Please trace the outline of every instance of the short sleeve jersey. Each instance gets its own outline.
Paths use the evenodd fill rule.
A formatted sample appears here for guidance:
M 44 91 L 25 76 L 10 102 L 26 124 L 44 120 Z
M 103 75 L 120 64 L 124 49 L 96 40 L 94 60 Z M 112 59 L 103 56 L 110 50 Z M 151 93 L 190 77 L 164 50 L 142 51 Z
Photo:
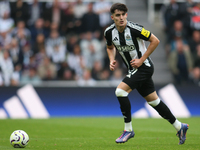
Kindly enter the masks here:
M 127 24 L 125 30 L 121 33 L 118 31 L 115 25 L 116 24 L 113 24 L 106 28 L 104 32 L 104 35 L 108 46 L 110 46 L 113 44 L 121 56 L 128 69 L 129 70 L 133 70 L 132 66 L 130 65 L 130 61 L 133 59 L 137 59 L 142 57 L 142 55 L 146 52 L 146 48 L 145 43 L 144 41 L 148 41 L 151 35 L 151 32 L 147 30 L 142 26 L 129 21 L 127 21 Z M 151 66 L 151 63 L 149 63 L 150 59 L 146 59 L 143 63 L 147 66 Z

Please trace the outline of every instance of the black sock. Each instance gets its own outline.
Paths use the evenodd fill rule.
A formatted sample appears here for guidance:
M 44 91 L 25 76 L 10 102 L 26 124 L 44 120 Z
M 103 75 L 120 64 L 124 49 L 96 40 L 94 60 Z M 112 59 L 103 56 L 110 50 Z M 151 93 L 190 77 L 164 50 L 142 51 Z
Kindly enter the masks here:
M 131 122 L 131 105 L 129 100 L 128 97 L 117 97 L 120 104 L 120 108 L 123 116 L 124 116 L 124 122 L 126 123 Z
M 173 114 L 172 114 L 170 110 L 165 104 L 165 102 L 164 104 L 161 100 L 160 102 L 157 106 L 153 107 L 163 118 L 167 120 L 172 124 L 174 123 L 176 119 Z

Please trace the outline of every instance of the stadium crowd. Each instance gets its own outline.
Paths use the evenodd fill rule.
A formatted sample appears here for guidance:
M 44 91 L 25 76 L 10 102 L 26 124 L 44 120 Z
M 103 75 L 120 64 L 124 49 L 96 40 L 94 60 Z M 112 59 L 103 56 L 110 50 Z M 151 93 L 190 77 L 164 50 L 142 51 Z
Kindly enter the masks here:
M 166 41 L 165 45 L 166 55 L 168 59 L 169 65 L 173 75 L 175 84 L 183 85 L 184 84 L 195 84 L 200 85 L 200 32 L 200 2 L 195 2 L 192 0 L 185 0 L 185 2 L 179 2 L 176 0 L 170 0 L 168 4 L 164 5 L 161 10 L 163 15 L 164 29 L 166 36 Z
M 39 84 L 43 81 L 56 80 L 73 80 L 80 81 L 80 84 L 84 84 L 86 80 L 90 85 L 96 80 L 104 80 L 121 79 L 123 75 L 123 70 L 119 70 L 112 74 L 109 69 L 108 60 L 105 54 L 106 52 L 105 43 L 103 35 L 104 28 L 112 23 L 109 10 L 112 3 L 102 0 L 91 2 L 84 2 L 81 0 L 77 0 L 73 2 L 67 1 L 65 2 L 57 0 L 42 2 L 37 0 L 29 1 L 18 0 L 11 2 L 8 0 L 0 0 L 0 83 L 1 86 L 15 86 L 28 83 Z
M 100 0 L 92 2 L 86 2 L 79 0 L 62 2 L 57 0 L 42 2 L 37 0 L 33 0 L 28 2 L 21 0 L 12 1 L 6 0 L 0 0 L 0 86 L 16 86 L 28 83 L 39 84 L 43 81 L 57 80 L 74 81 L 78 81 L 81 85 L 88 84 L 92 84 L 97 80 L 117 80 L 121 81 L 126 73 L 126 66 L 119 66 L 123 63 L 117 54 L 118 65 L 115 72 L 109 71 L 109 60 L 106 54 L 106 46 L 103 34 L 104 29 L 112 23 L 109 10 L 112 3 L 105 0 Z M 170 0 L 170 3 L 162 7 L 162 12 L 164 21 L 166 37 L 166 54 L 169 61 L 169 65 L 174 76 L 175 83 L 179 84 L 186 83 L 199 83 L 200 79 L 200 3 L 195 3 L 190 0 L 183 3 L 179 3 L 174 0 Z

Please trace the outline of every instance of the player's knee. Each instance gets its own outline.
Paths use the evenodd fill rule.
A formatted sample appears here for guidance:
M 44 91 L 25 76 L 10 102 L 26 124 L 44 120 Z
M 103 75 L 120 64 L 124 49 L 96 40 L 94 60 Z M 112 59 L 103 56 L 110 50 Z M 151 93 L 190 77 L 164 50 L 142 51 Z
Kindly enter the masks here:
M 118 97 L 127 97 L 129 93 L 119 88 L 118 87 L 115 91 L 115 95 Z
M 155 100 L 147 103 L 153 107 L 155 107 L 160 103 L 160 99 L 158 98 Z

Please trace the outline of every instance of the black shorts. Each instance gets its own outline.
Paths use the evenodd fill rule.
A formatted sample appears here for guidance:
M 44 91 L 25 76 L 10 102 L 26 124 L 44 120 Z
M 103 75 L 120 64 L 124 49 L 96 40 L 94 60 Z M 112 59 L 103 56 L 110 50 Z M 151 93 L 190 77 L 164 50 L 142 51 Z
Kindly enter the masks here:
M 154 70 L 153 64 L 149 67 L 144 64 L 142 66 L 137 69 L 130 72 L 129 73 L 123 80 L 122 82 L 126 83 L 132 90 L 137 89 L 141 96 L 145 97 L 150 94 L 154 92 L 155 90 L 154 81 L 153 83 L 152 77 Z

